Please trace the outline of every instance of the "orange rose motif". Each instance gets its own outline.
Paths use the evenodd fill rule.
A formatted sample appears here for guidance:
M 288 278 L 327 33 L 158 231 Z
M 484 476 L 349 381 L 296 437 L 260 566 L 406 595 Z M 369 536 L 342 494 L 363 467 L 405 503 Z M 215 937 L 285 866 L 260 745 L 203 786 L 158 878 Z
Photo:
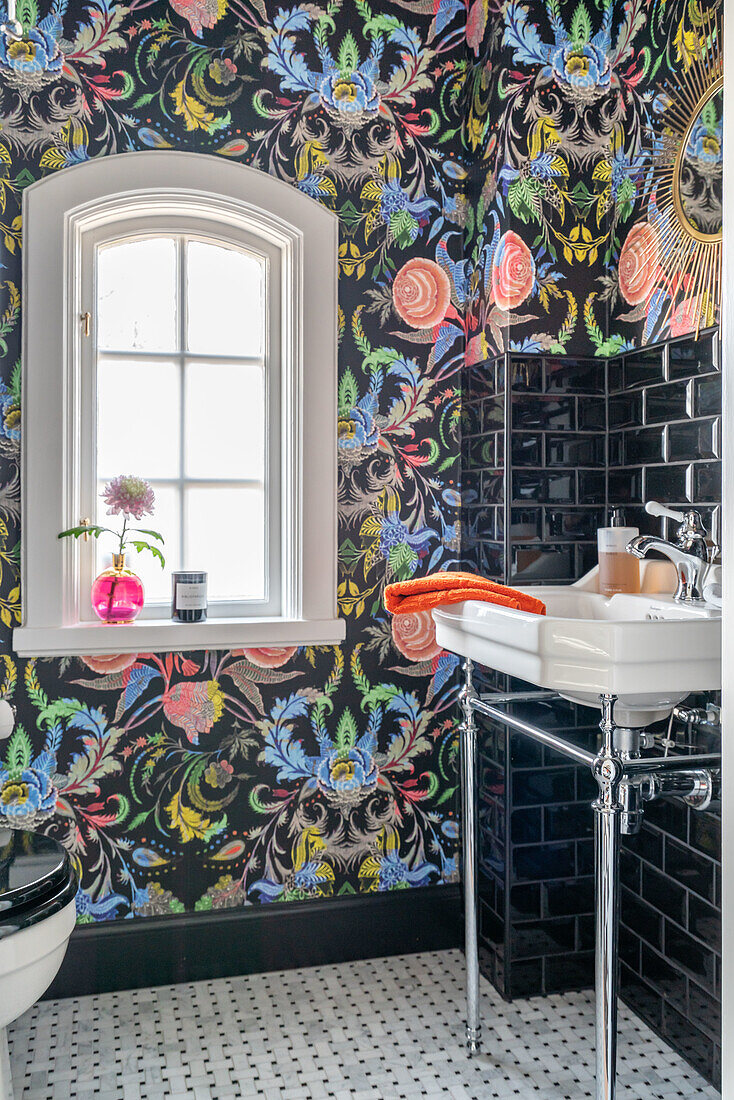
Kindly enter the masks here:
M 394 644 L 401 654 L 409 660 L 418 662 L 431 660 L 443 651 L 436 641 L 435 624 L 430 611 L 416 612 L 392 615 L 392 635 Z
M 251 663 L 263 668 L 278 668 L 285 664 L 296 653 L 298 646 L 276 647 L 246 648 L 240 651 L 231 651 L 235 653 L 242 653 Z
M 535 284 L 535 262 L 529 248 L 522 239 L 514 231 L 507 231 L 500 240 L 494 259 L 492 274 L 492 286 L 495 303 L 500 309 L 507 310 L 515 309 L 525 301 L 530 294 Z
M 638 222 L 631 229 L 626 239 L 621 252 L 618 266 L 620 291 L 626 302 L 633 306 L 641 304 L 649 298 L 656 285 L 659 266 L 659 240 L 655 229 L 647 222 Z
M 137 660 L 138 654 L 109 654 L 105 655 L 83 656 L 80 659 L 93 671 L 100 673 L 112 673 L 122 671 L 132 666 Z
M 413 328 L 422 329 L 433 327 L 445 317 L 451 298 L 450 281 L 445 271 L 436 262 L 422 258 L 415 258 L 406 262 L 395 277 L 393 284 L 393 300 L 395 308 L 402 319 Z
M 218 682 L 214 680 L 194 682 L 188 681 L 178 683 L 165 692 L 162 698 L 163 713 L 172 724 L 184 730 L 189 741 L 193 744 L 199 744 L 199 733 L 208 733 L 224 712 L 224 698 Z

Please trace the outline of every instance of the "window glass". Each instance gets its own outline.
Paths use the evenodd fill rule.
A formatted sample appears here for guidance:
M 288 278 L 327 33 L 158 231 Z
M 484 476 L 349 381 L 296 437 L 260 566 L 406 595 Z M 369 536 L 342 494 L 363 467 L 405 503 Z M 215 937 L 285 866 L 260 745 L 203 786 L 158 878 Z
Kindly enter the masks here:
M 97 248 L 96 459 L 98 489 L 119 473 L 137 474 L 151 481 L 156 495 L 155 515 L 144 517 L 139 525 L 161 531 L 165 538 L 166 571 L 148 554 L 130 555 L 128 563 L 144 580 L 147 603 L 170 601 L 170 571 L 183 568 L 208 571 L 210 601 L 264 600 L 267 596 L 266 572 L 267 524 L 266 496 L 265 261 L 246 250 L 179 235 L 113 242 Z M 97 569 L 110 565 L 109 539 L 97 544 Z M 118 517 L 106 517 L 104 503 L 97 497 L 97 523 L 118 527 Z

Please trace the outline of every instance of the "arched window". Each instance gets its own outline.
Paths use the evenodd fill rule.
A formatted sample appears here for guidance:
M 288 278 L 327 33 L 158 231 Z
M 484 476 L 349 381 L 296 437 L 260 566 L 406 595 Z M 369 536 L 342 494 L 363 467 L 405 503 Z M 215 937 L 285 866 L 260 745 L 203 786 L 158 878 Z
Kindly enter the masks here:
M 200 155 L 159 152 L 127 154 L 91 162 L 42 181 L 25 192 L 23 412 L 23 625 L 15 632 L 14 647 L 22 654 L 178 649 L 338 641 L 344 628 L 336 618 L 336 325 L 337 222 L 335 216 L 287 184 L 250 169 Z M 157 498 L 153 526 L 165 535 L 166 570 L 142 556 L 130 563 L 146 584 L 146 607 L 135 625 L 103 626 L 94 617 L 89 594 L 93 577 L 107 564 L 103 542 L 58 540 L 58 532 L 85 520 L 104 524 L 103 483 L 120 473 L 133 473 L 151 481 Z M 171 623 L 171 573 L 179 569 L 204 569 L 209 575 L 209 619 L 204 625 Z

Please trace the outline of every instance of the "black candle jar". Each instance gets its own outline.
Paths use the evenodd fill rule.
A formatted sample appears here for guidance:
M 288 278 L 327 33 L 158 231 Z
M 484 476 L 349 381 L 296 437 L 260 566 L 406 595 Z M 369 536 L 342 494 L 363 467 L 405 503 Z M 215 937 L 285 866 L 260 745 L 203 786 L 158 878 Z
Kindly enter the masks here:
M 172 617 L 175 621 L 188 623 L 205 621 L 207 617 L 207 573 L 199 571 L 181 571 L 172 573 Z

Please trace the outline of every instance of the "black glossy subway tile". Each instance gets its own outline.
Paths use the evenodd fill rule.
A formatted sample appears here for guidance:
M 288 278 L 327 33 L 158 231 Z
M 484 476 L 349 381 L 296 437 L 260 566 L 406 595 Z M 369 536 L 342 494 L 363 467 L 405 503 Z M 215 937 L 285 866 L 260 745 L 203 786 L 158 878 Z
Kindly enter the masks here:
M 695 936 L 717 952 L 721 952 L 721 911 L 696 896 L 692 894 L 689 899 L 689 910 L 688 929 Z
M 604 513 L 602 509 L 594 508 L 575 509 L 563 508 L 545 508 L 545 537 L 549 539 L 578 540 L 576 539 L 595 540 L 598 528 L 604 524 Z
M 710 901 L 714 900 L 714 865 L 712 861 L 698 853 L 689 847 L 681 844 L 671 837 L 665 837 L 665 873 L 690 890 Z
M 670 344 L 668 349 L 669 357 L 669 375 L 671 379 L 679 377 L 710 372 L 716 365 L 716 357 L 714 341 L 714 337 L 710 335 L 704 335 L 698 339 L 692 338 Z
M 721 860 L 721 818 L 716 814 L 703 812 L 690 814 L 690 844 L 700 852 L 715 860 Z
M 512 355 L 510 360 L 511 382 L 512 390 L 540 393 L 543 388 L 543 362 L 541 358 Z
M 626 847 L 635 852 L 643 859 L 657 868 L 663 868 L 663 836 L 660 832 L 647 828 L 643 825 L 642 829 L 637 834 L 624 837 L 624 843 Z
M 575 990 L 591 989 L 594 984 L 594 954 L 591 950 L 586 952 L 576 951 L 571 955 L 564 958 L 550 955 L 545 961 L 545 984 L 544 993 L 549 994 Z
M 641 888 L 642 868 L 641 862 L 637 856 L 623 847 L 620 853 L 620 881 L 635 893 L 639 893 Z
M 512 538 L 524 541 L 535 540 L 542 540 L 544 536 L 542 518 L 542 510 L 538 508 L 518 508 L 512 507 L 510 515 L 510 534 Z
M 562 916 L 594 912 L 594 882 L 592 877 L 588 877 L 560 883 L 547 882 L 543 886 L 543 915 L 549 917 Z
M 591 394 L 604 395 L 606 378 L 605 363 L 603 359 L 579 359 L 559 357 L 545 359 L 545 387 L 548 392 Z
M 575 473 L 556 471 L 552 473 L 539 471 L 521 470 L 512 470 L 512 498 L 514 503 L 575 503 L 576 490 Z
M 496 360 L 488 360 L 481 363 L 468 366 L 465 370 L 462 377 L 463 391 L 463 398 L 465 402 L 480 400 L 497 392 Z
M 594 870 L 594 843 L 592 840 L 576 841 L 576 859 L 577 875 L 583 876 L 592 874 Z
M 573 801 L 575 789 L 574 768 L 546 768 L 537 770 L 517 771 L 512 774 L 512 800 L 514 806 L 566 803 Z
M 561 954 L 567 954 L 575 949 L 576 928 L 574 918 L 561 918 L 513 924 L 511 932 L 511 958 L 518 959 Z
M 691 1019 L 672 1005 L 665 1003 L 663 1011 L 663 1024 L 662 1033 L 672 1047 L 707 1079 L 712 1081 L 714 1074 L 715 1042 L 697 1027 Z
M 576 408 L 575 397 L 531 396 L 519 394 L 513 394 L 511 403 L 512 429 L 570 430 L 575 430 Z
M 621 894 L 621 904 L 620 911 L 622 924 L 631 930 L 648 944 L 658 950 L 662 950 L 663 942 L 663 917 L 656 909 L 646 903 L 630 890 L 623 888 Z
M 485 433 L 504 429 L 505 409 L 505 400 L 503 395 L 496 395 L 482 401 L 481 405 L 482 425 L 482 429 Z
M 543 841 L 543 821 L 542 812 L 539 807 L 528 807 L 512 811 L 510 821 L 510 836 L 512 844 L 539 843 Z
M 672 464 L 663 466 L 645 466 L 644 495 L 644 500 L 673 501 L 681 501 L 687 499 L 687 466 L 683 464 L 676 465 Z
M 664 927 L 664 950 L 665 956 L 676 970 L 686 973 L 709 991 L 713 991 L 715 983 L 715 955 L 714 951 L 700 943 L 686 932 L 666 920 Z
M 515 769 L 537 769 L 542 768 L 544 763 L 542 746 L 537 742 L 519 733 L 510 733 L 510 756 L 511 766 Z
M 619 930 L 619 953 L 620 961 L 635 971 L 639 971 L 641 964 L 641 952 L 642 942 L 635 932 L 625 925 L 621 924 Z
M 503 504 L 505 496 L 505 481 L 503 471 L 495 469 L 493 470 L 483 470 L 481 474 L 481 482 L 480 499 L 481 503 L 491 505 Z
M 511 857 L 514 880 L 518 882 L 533 881 L 540 881 L 557 878 L 576 878 L 576 859 L 575 846 L 572 842 L 563 844 L 549 844 L 520 847 L 512 850 Z
M 664 380 L 663 364 L 664 356 L 662 347 L 633 351 L 624 357 L 623 374 L 625 388 L 636 387 L 655 382 L 660 382 Z
M 690 388 L 690 383 L 686 381 L 677 381 L 659 385 L 651 386 L 644 391 L 644 422 L 648 425 L 665 423 L 684 419 L 691 413 Z
M 695 982 L 691 981 L 689 985 L 688 1014 L 705 1033 L 718 1040 L 721 1034 L 721 1004 L 719 999 L 698 986 Z
M 677 965 L 673 965 L 663 954 L 657 952 L 647 944 L 642 943 L 641 956 L 640 976 L 651 986 L 668 999 L 685 1009 L 687 1003 L 688 983 L 686 977 Z
M 505 552 L 503 543 L 483 541 L 479 547 L 479 568 L 482 575 L 497 581 L 504 577 L 505 571 Z
M 619 358 L 608 360 L 607 367 L 607 377 L 608 393 L 613 394 L 624 388 L 623 360 Z
M 543 434 L 538 432 L 529 433 L 514 431 L 511 437 L 511 459 L 514 466 L 536 467 L 544 465 L 543 450 Z
M 577 426 L 579 431 L 588 431 L 593 430 L 606 431 L 607 417 L 606 403 L 597 397 L 579 396 L 577 400 L 577 413 L 578 421 Z
M 620 431 L 609 432 L 607 443 L 607 458 L 609 467 L 622 466 L 624 461 L 624 433 Z
M 510 893 L 510 919 L 514 921 L 540 919 L 542 915 L 542 886 L 538 883 L 511 886 Z
M 481 434 L 482 430 L 482 409 L 480 401 L 470 402 L 466 402 L 462 405 L 461 414 L 461 429 L 465 441 L 470 437 Z
M 511 583 L 535 583 L 565 580 L 573 580 L 576 572 L 574 547 L 567 545 L 544 547 L 535 545 L 525 546 L 514 544 L 512 548 L 511 574 L 510 579 Z
M 654 868 L 644 865 L 641 870 L 642 882 L 641 895 L 644 900 L 664 915 L 669 917 L 685 928 L 687 921 L 687 897 L 686 892 L 681 885 Z
M 693 380 L 693 411 L 695 416 L 701 416 L 720 415 L 722 407 L 722 383 L 721 376 L 719 372 Z
M 609 428 L 613 429 L 643 424 L 643 393 L 639 391 L 615 395 L 609 397 L 608 406 Z
M 643 471 L 640 467 L 620 470 L 610 470 L 608 476 L 608 492 L 610 501 L 618 504 L 635 503 L 643 503 L 642 490 Z
M 660 427 L 654 427 L 630 430 L 624 433 L 623 454 L 623 464 L 630 466 L 641 465 L 647 463 L 659 463 L 664 460 L 663 443 L 664 428 Z
M 655 1029 L 660 1030 L 662 1026 L 663 998 L 659 992 L 640 978 L 637 969 L 632 969 L 622 962 L 620 970 L 621 999 L 630 1006 Z
M 705 462 L 703 463 L 695 463 L 693 467 L 693 487 L 692 498 L 695 503 L 701 502 L 720 501 L 722 493 L 721 476 L 721 462 Z
M 465 449 L 466 470 L 482 469 L 495 466 L 495 433 L 482 435 L 469 441 Z
M 543 811 L 544 817 L 544 839 L 549 841 L 556 840 L 565 840 L 593 836 L 593 814 L 587 802 L 568 805 L 558 806 L 546 806 Z
M 568 433 L 564 435 L 547 434 L 545 440 L 545 464 L 549 467 L 565 466 L 575 467 L 585 467 L 604 466 L 606 457 L 605 437 L 601 434 L 591 434 L 585 435 Z
M 512 964 L 509 983 L 505 991 L 507 996 L 513 998 L 523 998 L 541 994 L 544 990 L 543 981 L 543 961 L 540 957 L 535 959 L 519 961 Z
M 684 803 L 676 799 L 670 799 L 664 798 L 651 801 L 645 806 L 645 816 L 643 828 L 649 830 L 649 826 L 654 826 L 663 832 L 671 834 L 679 840 L 686 842 L 688 838 L 688 823 L 690 811 Z
M 718 457 L 716 453 L 717 447 L 715 425 L 713 420 L 671 424 L 666 429 L 667 434 L 666 461 L 690 461 Z

